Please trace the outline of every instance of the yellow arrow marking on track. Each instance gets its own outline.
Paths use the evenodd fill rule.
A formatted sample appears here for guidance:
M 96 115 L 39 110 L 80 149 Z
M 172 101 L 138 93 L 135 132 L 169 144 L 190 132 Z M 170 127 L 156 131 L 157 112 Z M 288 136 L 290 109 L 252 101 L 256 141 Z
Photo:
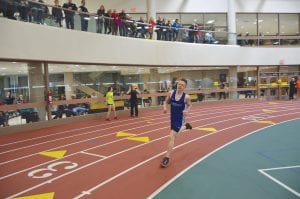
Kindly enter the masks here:
M 274 122 L 270 121 L 256 121 L 257 123 L 266 124 L 276 124 Z
M 129 133 L 125 132 L 117 132 L 116 136 L 119 137 L 125 137 L 136 136 L 136 134 Z
M 18 197 L 13 199 L 53 199 L 54 197 L 55 192 L 54 194 L 54 192 L 50 192 L 50 193 L 41 194 L 28 196 L 22 197 Z
M 261 110 L 264 112 L 269 113 L 274 112 L 274 110 L 264 109 Z
M 68 150 L 63 150 L 59 151 L 50 151 L 40 152 L 39 154 L 41 155 L 50 157 L 59 159 L 60 158 L 64 157 L 64 156 L 67 151 Z
M 145 122 L 149 124 L 153 122 L 150 120 L 145 120 Z
M 278 104 L 276 102 L 269 102 L 267 103 L 271 105 Z
M 195 128 L 198 130 L 206 131 L 210 132 L 214 132 L 218 131 L 214 128 Z
M 149 137 L 131 137 L 127 139 L 130 140 L 142 142 L 146 142 L 145 143 L 150 141 Z

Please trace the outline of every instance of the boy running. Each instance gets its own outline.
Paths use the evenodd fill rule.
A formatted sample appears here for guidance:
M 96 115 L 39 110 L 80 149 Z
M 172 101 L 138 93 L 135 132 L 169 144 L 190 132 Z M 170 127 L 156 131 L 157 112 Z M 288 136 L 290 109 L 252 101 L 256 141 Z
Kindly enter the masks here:
M 177 84 L 176 89 L 176 90 L 171 91 L 167 97 L 164 104 L 164 113 L 168 112 L 167 111 L 167 103 L 171 105 L 171 131 L 167 148 L 167 151 L 165 155 L 162 160 L 161 165 L 163 167 L 167 167 L 169 163 L 170 157 L 170 155 L 173 149 L 174 145 L 174 141 L 177 135 L 184 130 L 188 129 L 192 129 L 191 125 L 185 121 L 187 114 L 191 107 L 191 103 L 190 96 L 184 92 L 184 88 L 185 89 L 187 84 L 187 80 L 185 79 L 180 79 Z

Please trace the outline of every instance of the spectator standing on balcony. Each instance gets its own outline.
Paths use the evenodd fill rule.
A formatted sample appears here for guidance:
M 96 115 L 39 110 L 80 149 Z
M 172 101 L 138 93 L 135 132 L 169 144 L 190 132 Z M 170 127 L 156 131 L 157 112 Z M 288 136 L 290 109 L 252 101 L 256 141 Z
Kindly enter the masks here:
M 166 24 L 166 41 L 172 41 L 173 37 L 173 32 L 172 25 L 170 20 L 168 20 Z
M 3 16 L 8 18 L 9 19 L 17 20 L 15 16 L 14 15 L 17 10 L 17 8 L 14 1 L 10 0 L 11 1 L 5 0 L 3 1 L 2 2 L 2 6 Z
M 173 41 L 177 41 L 179 30 L 182 26 L 181 25 L 179 22 L 179 19 L 175 19 L 174 23 L 172 24 L 173 34 Z
M 111 16 L 113 18 L 111 22 L 111 27 L 112 35 L 117 35 L 118 33 L 118 24 L 120 20 L 120 16 L 119 15 L 116 11 L 116 9 L 113 9 L 113 13 L 112 11 Z
M 150 37 L 149 39 L 152 39 L 154 30 L 155 23 L 156 24 L 153 18 L 154 17 L 150 17 L 148 24 L 149 22 L 149 29 L 148 30 Z
M 117 116 L 115 108 L 114 97 L 113 88 L 111 87 L 109 87 L 107 92 L 106 95 L 106 101 L 108 110 L 106 118 L 107 121 L 110 121 L 110 115 L 113 110 L 114 113 L 114 119 L 117 119 Z
M 44 1 L 42 0 L 37 1 L 42 4 L 39 5 L 38 15 L 39 19 L 40 22 L 38 23 L 43 24 L 45 23 L 45 18 L 47 18 L 49 14 L 49 11 L 48 6 L 44 5 Z
M 128 35 L 126 36 L 131 37 L 136 37 L 137 35 L 137 29 L 135 20 L 131 19 L 133 18 L 129 16 L 127 21 L 126 23 L 127 33 Z
M 157 36 L 157 40 L 162 40 L 162 32 L 163 30 L 161 17 L 160 18 L 160 15 L 156 21 L 157 29 L 156 30 Z
M 29 22 L 38 23 L 39 23 L 38 12 L 39 6 L 41 5 L 37 4 L 36 0 L 32 0 L 31 2 L 28 2 L 29 12 Z
M 68 2 L 63 4 L 63 8 L 68 10 L 64 10 L 65 16 L 65 18 L 67 29 L 74 29 L 74 20 L 75 10 L 76 12 L 78 8 L 77 8 L 76 4 L 72 3 L 72 0 L 68 0 Z
M 88 10 L 85 5 L 85 0 L 81 0 L 81 6 L 79 6 L 79 11 L 83 13 L 80 14 L 81 20 L 81 30 L 83 31 L 87 31 L 88 29 L 88 25 L 89 15 L 87 14 L 82 14 L 84 13 L 88 13 Z
M 162 38 L 161 39 L 165 41 L 167 41 L 167 28 L 169 27 L 166 27 L 167 25 L 166 19 L 164 17 L 162 20 Z
M 28 14 L 29 10 L 28 6 L 28 2 L 24 0 L 21 0 L 18 6 L 17 5 L 20 15 L 20 20 L 22 21 L 26 21 L 27 23 L 28 19 Z
M 120 16 L 119 22 L 118 20 L 117 24 L 119 28 L 120 37 L 121 36 L 125 36 L 123 37 L 127 36 L 127 30 L 125 25 L 127 18 L 127 16 L 124 9 L 123 8 L 120 14 L 119 12 L 119 18 Z
M 52 7 L 52 16 L 55 20 L 56 21 L 54 22 L 59 24 L 59 27 L 62 27 L 62 23 L 61 22 L 63 17 L 62 8 L 61 10 L 61 5 L 59 5 L 59 0 L 54 0 L 54 6 L 56 7 Z
M 110 8 L 105 15 L 104 26 L 104 33 L 106 34 L 110 34 L 112 31 L 111 27 L 112 21 L 112 11 Z
M 196 28 L 196 24 L 194 24 L 190 26 L 188 32 L 188 39 L 189 43 L 194 43 L 195 39 L 195 33 L 197 26 Z
M 137 32 L 139 33 L 138 38 L 142 38 L 145 39 L 146 37 L 146 32 L 147 32 L 145 27 L 146 27 L 145 21 L 144 17 L 140 17 L 140 20 L 137 21 Z
M 97 33 L 103 33 L 103 27 L 105 19 L 104 16 L 105 18 L 105 9 L 103 5 L 101 5 L 99 9 L 97 11 L 97 18 L 98 16 L 96 26 Z

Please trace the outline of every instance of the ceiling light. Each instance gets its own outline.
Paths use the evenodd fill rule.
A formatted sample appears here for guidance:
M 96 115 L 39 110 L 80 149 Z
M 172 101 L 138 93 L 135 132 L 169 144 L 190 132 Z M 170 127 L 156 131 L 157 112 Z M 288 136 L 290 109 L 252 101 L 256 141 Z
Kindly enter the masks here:
M 207 24 L 211 24 L 215 22 L 215 20 L 211 20 L 207 21 Z

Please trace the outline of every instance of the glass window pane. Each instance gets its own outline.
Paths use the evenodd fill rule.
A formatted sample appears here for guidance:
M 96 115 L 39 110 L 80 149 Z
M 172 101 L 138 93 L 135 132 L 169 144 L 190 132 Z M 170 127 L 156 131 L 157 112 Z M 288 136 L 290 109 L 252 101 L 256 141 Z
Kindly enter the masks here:
M 278 14 L 258 14 L 258 33 L 264 35 L 277 35 L 278 33 Z
M 237 32 L 238 34 L 247 35 L 245 34 L 253 35 L 257 35 L 257 19 L 256 14 L 237 14 L 236 17 L 236 25 Z
M 225 14 L 204 14 L 204 21 L 205 25 L 208 25 L 213 24 L 215 26 L 227 26 L 227 15 Z
M 162 19 L 165 18 L 167 22 L 169 19 L 172 23 L 176 20 L 174 19 L 180 19 L 180 15 L 175 13 L 173 14 L 158 13 L 157 16 L 158 17 L 159 15 Z
M 132 19 L 137 21 L 138 19 L 139 21 L 140 17 L 144 17 L 142 18 L 147 19 L 147 14 L 143 13 L 129 13 L 131 14 L 127 14 L 131 17 L 132 17 Z
M 280 24 L 280 35 L 299 35 L 299 15 L 297 14 L 279 14 Z
M 181 14 L 181 23 L 187 25 L 195 23 L 199 24 L 203 24 L 203 14 Z

